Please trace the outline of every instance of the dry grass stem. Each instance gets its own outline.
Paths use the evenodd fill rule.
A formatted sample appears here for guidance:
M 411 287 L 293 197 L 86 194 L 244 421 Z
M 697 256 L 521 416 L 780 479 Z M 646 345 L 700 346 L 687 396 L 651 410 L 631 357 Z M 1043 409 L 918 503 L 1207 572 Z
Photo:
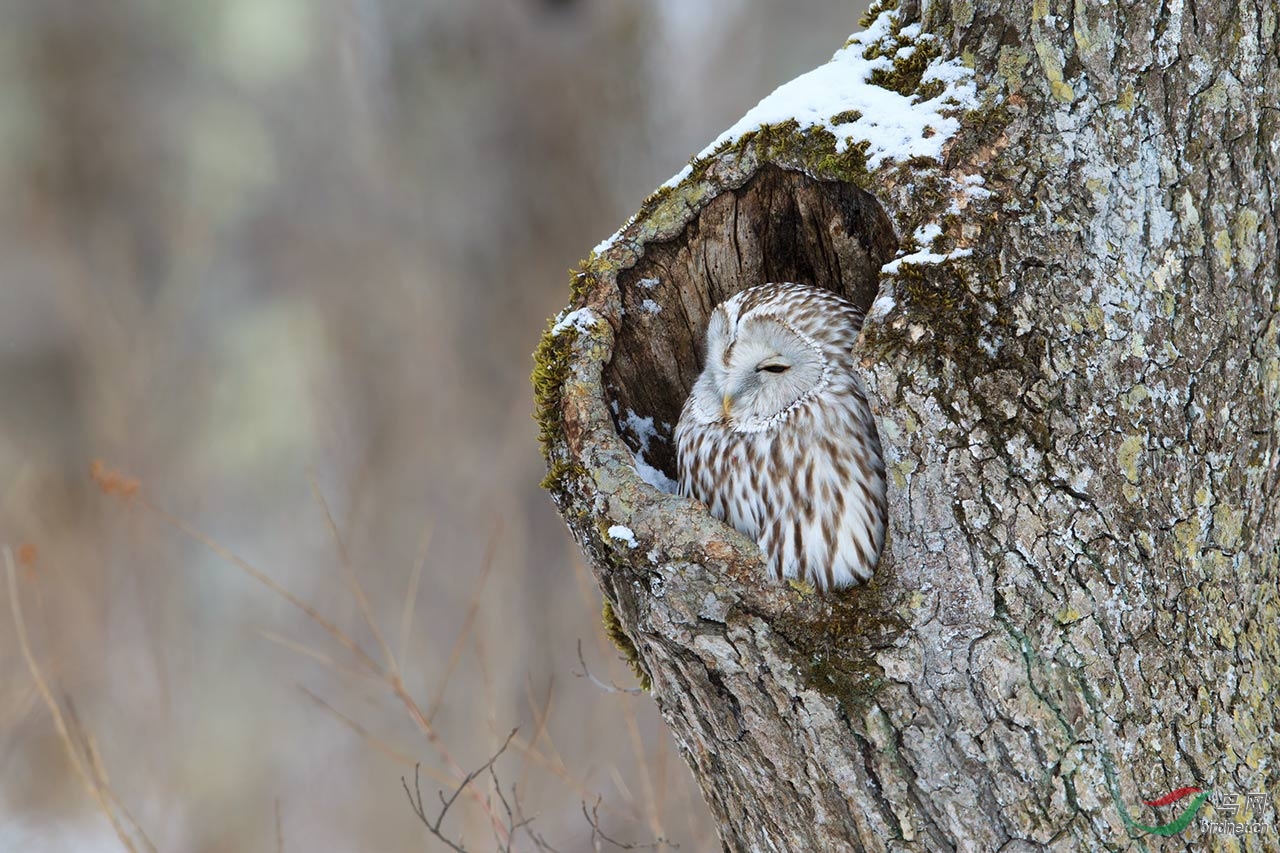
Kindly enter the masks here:
M 526 700 L 534 720 L 534 736 L 528 740 L 528 746 L 530 750 L 536 749 L 539 741 L 545 732 L 550 713 L 554 692 L 554 678 L 550 677 L 548 681 L 545 701 L 540 709 L 536 703 L 531 680 L 526 679 Z M 526 787 L 528 780 L 528 773 L 531 766 L 531 761 L 528 751 L 524 751 L 519 783 L 520 787 Z
M 496 524 L 488 542 L 479 577 L 462 627 L 453 645 L 444 674 L 428 707 L 427 720 L 431 722 L 441 706 L 448 683 L 459 661 L 466 642 L 474 625 L 480 602 L 482 593 L 492 568 L 501 531 L 501 521 Z
M 554 692 L 550 683 L 540 711 L 530 694 L 530 707 L 535 723 L 532 738 L 526 742 L 512 730 L 486 765 L 465 775 L 433 725 L 450 681 L 469 642 L 473 644 L 489 711 L 488 730 L 496 730 L 494 685 L 485 655 L 485 645 L 476 630 L 483 593 L 494 565 L 502 525 L 497 523 L 489 539 L 465 618 L 451 649 L 446 666 L 425 713 L 403 682 L 401 667 L 407 658 L 420 580 L 424 571 L 430 535 L 425 533 L 409 581 L 399 623 L 399 656 L 393 654 L 374 617 L 373 609 L 357 577 L 331 511 L 313 476 L 310 484 L 338 553 L 342 570 L 366 624 L 386 662 L 380 665 L 345 631 L 258 568 L 180 518 L 149 501 L 136 481 L 97 465 L 92 473 L 104 492 L 129 499 L 246 574 L 299 610 L 354 657 L 355 666 L 344 664 L 323 651 L 260 628 L 263 638 L 314 660 L 336 673 L 375 680 L 397 699 L 413 723 L 437 753 L 447 773 L 425 770 L 428 776 L 446 787 L 452 779 L 463 778 L 434 822 L 426 817 L 416 782 L 424 771 L 412 757 L 403 753 L 303 685 L 297 687 L 316 704 L 376 750 L 402 765 L 415 764 L 416 813 L 428 828 L 438 827 L 448 809 L 462 798 L 475 804 L 485 814 L 500 850 L 509 850 L 516 831 L 523 833 L 538 850 L 551 849 L 530 827 L 520 811 L 513 784 L 510 800 L 498 785 L 496 774 L 488 796 L 472 784 L 481 773 L 491 772 L 495 759 L 511 747 L 523 755 L 522 787 L 533 764 L 561 779 L 584 803 L 597 800 L 589 814 L 594 817 L 603 812 L 631 820 L 642 814 L 654 836 L 662 843 L 661 816 L 633 704 L 625 700 L 621 710 L 641 774 L 643 804 L 633 797 L 614 766 L 608 770 L 634 813 L 608 805 L 574 777 L 556 746 L 548 725 Z M 579 643 L 580 674 L 609 692 L 630 696 L 642 691 L 620 687 L 591 675 Z M 583 598 L 590 602 L 592 588 L 580 560 L 574 563 Z M 598 629 L 595 639 L 602 657 L 610 658 L 608 641 Z M 627 849 L 640 849 L 618 844 L 593 828 L 593 839 Z M 128 813 L 121 809 L 112 810 L 104 794 L 101 804 L 109 816 Z M 277 848 L 283 843 L 278 833 Z
M 136 480 L 128 479 L 96 462 L 92 475 L 107 494 L 118 494 L 131 499 L 166 523 L 202 545 L 294 606 L 355 656 L 358 663 L 372 676 L 387 687 L 408 713 L 410 718 L 452 774 L 462 775 L 462 770 L 417 702 L 406 688 L 380 632 L 375 629 L 375 633 L 389 661 L 387 668 L 382 667 L 345 632 L 264 572 L 185 521 L 153 503 L 140 493 Z M 482 793 L 468 787 L 468 797 L 478 805 L 494 826 L 501 830 L 499 817 Z M 360 588 L 344 556 L 343 561 L 354 593 Z M 323 507 L 332 532 L 336 535 L 336 528 L 321 495 L 316 494 Z M 108 489 L 103 483 L 113 483 L 122 479 L 130 488 L 115 487 Z M 367 621 L 373 618 L 366 599 L 361 608 Z M 307 647 L 293 646 L 298 652 Z M 466 637 L 459 637 L 458 644 L 462 643 Z M 492 549 L 486 563 L 492 560 Z
M 359 669 L 339 663 L 331 657 L 311 647 L 263 628 L 257 628 L 256 633 L 264 639 L 289 650 L 312 659 L 316 661 L 332 671 L 345 674 L 352 677 L 381 684 L 382 680 L 380 673 L 371 673 L 363 669 Z
M 225 561 L 233 565 L 305 614 L 310 619 L 355 656 L 360 664 L 376 675 L 383 670 L 362 648 L 344 632 L 308 604 L 300 599 L 268 575 L 183 520 L 140 495 L 136 498 L 140 505 L 193 540 L 203 545 Z
M 357 601 L 366 624 L 382 651 L 388 672 L 398 681 L 402 679 L 400 668 L 373 615 L 371 606 L 352 565 L 343 539 L 334 520 L 328 504 L 323 495 L 313 473 L 309 479 L 313 494 L 322 511 L 326 524 L 338 553 L 341 565 L 349 586 Z
M 2 550 L 4 559 L 11 611 L 22 655 L 39 693 L 54 722 L 57 733 L 72 766 L 87 792 L 110 823 L 118 839 L 130 853 L 137 853 L 138 846 L 123 825 L 111 799 L 98 783 L 98 778 L 82 756 L 62 708 L 53 695 L 31 650 L 19 596 L 14 558 L 9 546 L 3 546 Z M 142 841 L 148 851 L 156 849 L 143 836 L 136 840 Z
M 408 659 L 408 650 L 416 608 L 418 589 L 421 576 L 425 567 L 429 548 L 434 531 L 434 524 L 428 522 L 425 526 L 407 588 L 401 616 L 400 626 L 399 658 L 402 662 Z
M 295 684 L 296 688 L 323 710 L 352 730 L 358 737 L 397 763 L 407 766 L 418 764 L 416 759 L 397 749 L 371 732 L 365 727 L 336 708 L 326 700 L 302 684 Z M 430 775 L 442 784 L 447 784 L 452 780 L 431 770 Z

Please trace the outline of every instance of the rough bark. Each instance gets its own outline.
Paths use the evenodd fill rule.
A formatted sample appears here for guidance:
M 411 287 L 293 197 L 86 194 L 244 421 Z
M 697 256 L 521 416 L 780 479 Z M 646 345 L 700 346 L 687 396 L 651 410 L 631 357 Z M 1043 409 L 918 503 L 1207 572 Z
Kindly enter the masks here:
M 1264 827 L 1233 842 L 1251 851 L 1280 845 L 1280 724 L 1273 703 L 1280 680 L 1280 235 L 1280 39 L 1273 0 L 1087 4 L 1062 0 L 936 0 L 923 4 L 923 29 L 973 65 L 985 105 L 968 113 L 940 163 L 887 164 L 870 173 L 834 150 L 829 139 L 794 126 L 767 128 L 699 162 L 688 179 L 653 196 L 615 242 L 588 260 L 574 282 L 574 307 L 591 309 L 543 340 L 536 377 L 551 492 L 592 563 L 623 643 L 643 672 L 717 818 L 725 850 L 920 850 L 1143 849 L 1143 824 L 1165 824 L 1185 803 L 1154 810 L 1141 802 L 1188 784 L 1225 794 L 1264 791 L 1264 805 L 1237 814 Z M 863 333 L 864 365 L 890 473 L 890 541 L 870 585 L 828 597 L 765 582 L 758 549 L 689 501 L 651 488 L 636 475 L 634 415 L 653 417 L 659 435 L 646 456 L 672 474 L 671 451 L 662 444 L 696 373 L 700 329 L 715 302 L 751 283 L 788 279 L 829 286 L 866 305 L 883 294 Z M 942 224 L 944 245 L 973 253 L 883 276 L 878 269 L 922 222 Z M 991 198 L 957 201 L 947 178 L 982 175 Z M 1214 838 L 1196 824 L 1160 847 L 1203 846 Z M 614 524 L 634 531 L 636 546 L 607 533 Z

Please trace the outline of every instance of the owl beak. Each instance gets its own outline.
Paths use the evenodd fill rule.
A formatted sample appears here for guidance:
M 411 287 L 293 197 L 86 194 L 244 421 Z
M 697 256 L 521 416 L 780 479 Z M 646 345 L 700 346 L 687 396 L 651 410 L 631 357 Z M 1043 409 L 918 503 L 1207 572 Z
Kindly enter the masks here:
M 732 411 L 733 397 L 727 393 L 723 396 L 722 407 L 722 411 L 723 415 L 726 419 L 730 419 L 732 415 Z

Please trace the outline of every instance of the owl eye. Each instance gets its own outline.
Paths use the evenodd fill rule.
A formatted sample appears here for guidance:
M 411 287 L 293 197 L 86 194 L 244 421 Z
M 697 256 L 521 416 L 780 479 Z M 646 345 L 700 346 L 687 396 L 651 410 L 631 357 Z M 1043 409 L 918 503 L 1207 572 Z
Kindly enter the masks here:
M 757 369 L 757 371 L 766 371 L 772 373 L 781 373 L 790 369 L 790 365 L 775 363 L 761 365 Z

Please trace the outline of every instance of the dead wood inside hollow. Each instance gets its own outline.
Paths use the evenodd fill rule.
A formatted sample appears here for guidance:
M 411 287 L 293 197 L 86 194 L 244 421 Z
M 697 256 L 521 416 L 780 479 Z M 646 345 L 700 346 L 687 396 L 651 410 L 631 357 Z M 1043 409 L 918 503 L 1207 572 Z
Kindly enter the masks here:
M 719 302 L 748 287 L 768 282 L 799 282 L 831 289 L 868 310 L 878 291 L 878 270 L 895 252 L 898 244 L 889 218 L 873 196 L 853 184 L 816 180 L 798 172 L 766 165 L 741 187 L 725 191 L 707 203 L 675 238 L 648 244 L 636 264 L 616 275 L 624 316 L 616 335 L 613 356 L 603 375 L 618 429 L 635 451 L 644 450 L 647 462 L 675 477 L 675 456 L 670 434 L 700 367 L 703 330 L 711 311 Z M 652 418 L 658 441 L 636 434 L 632 413 L 641 418 Z

